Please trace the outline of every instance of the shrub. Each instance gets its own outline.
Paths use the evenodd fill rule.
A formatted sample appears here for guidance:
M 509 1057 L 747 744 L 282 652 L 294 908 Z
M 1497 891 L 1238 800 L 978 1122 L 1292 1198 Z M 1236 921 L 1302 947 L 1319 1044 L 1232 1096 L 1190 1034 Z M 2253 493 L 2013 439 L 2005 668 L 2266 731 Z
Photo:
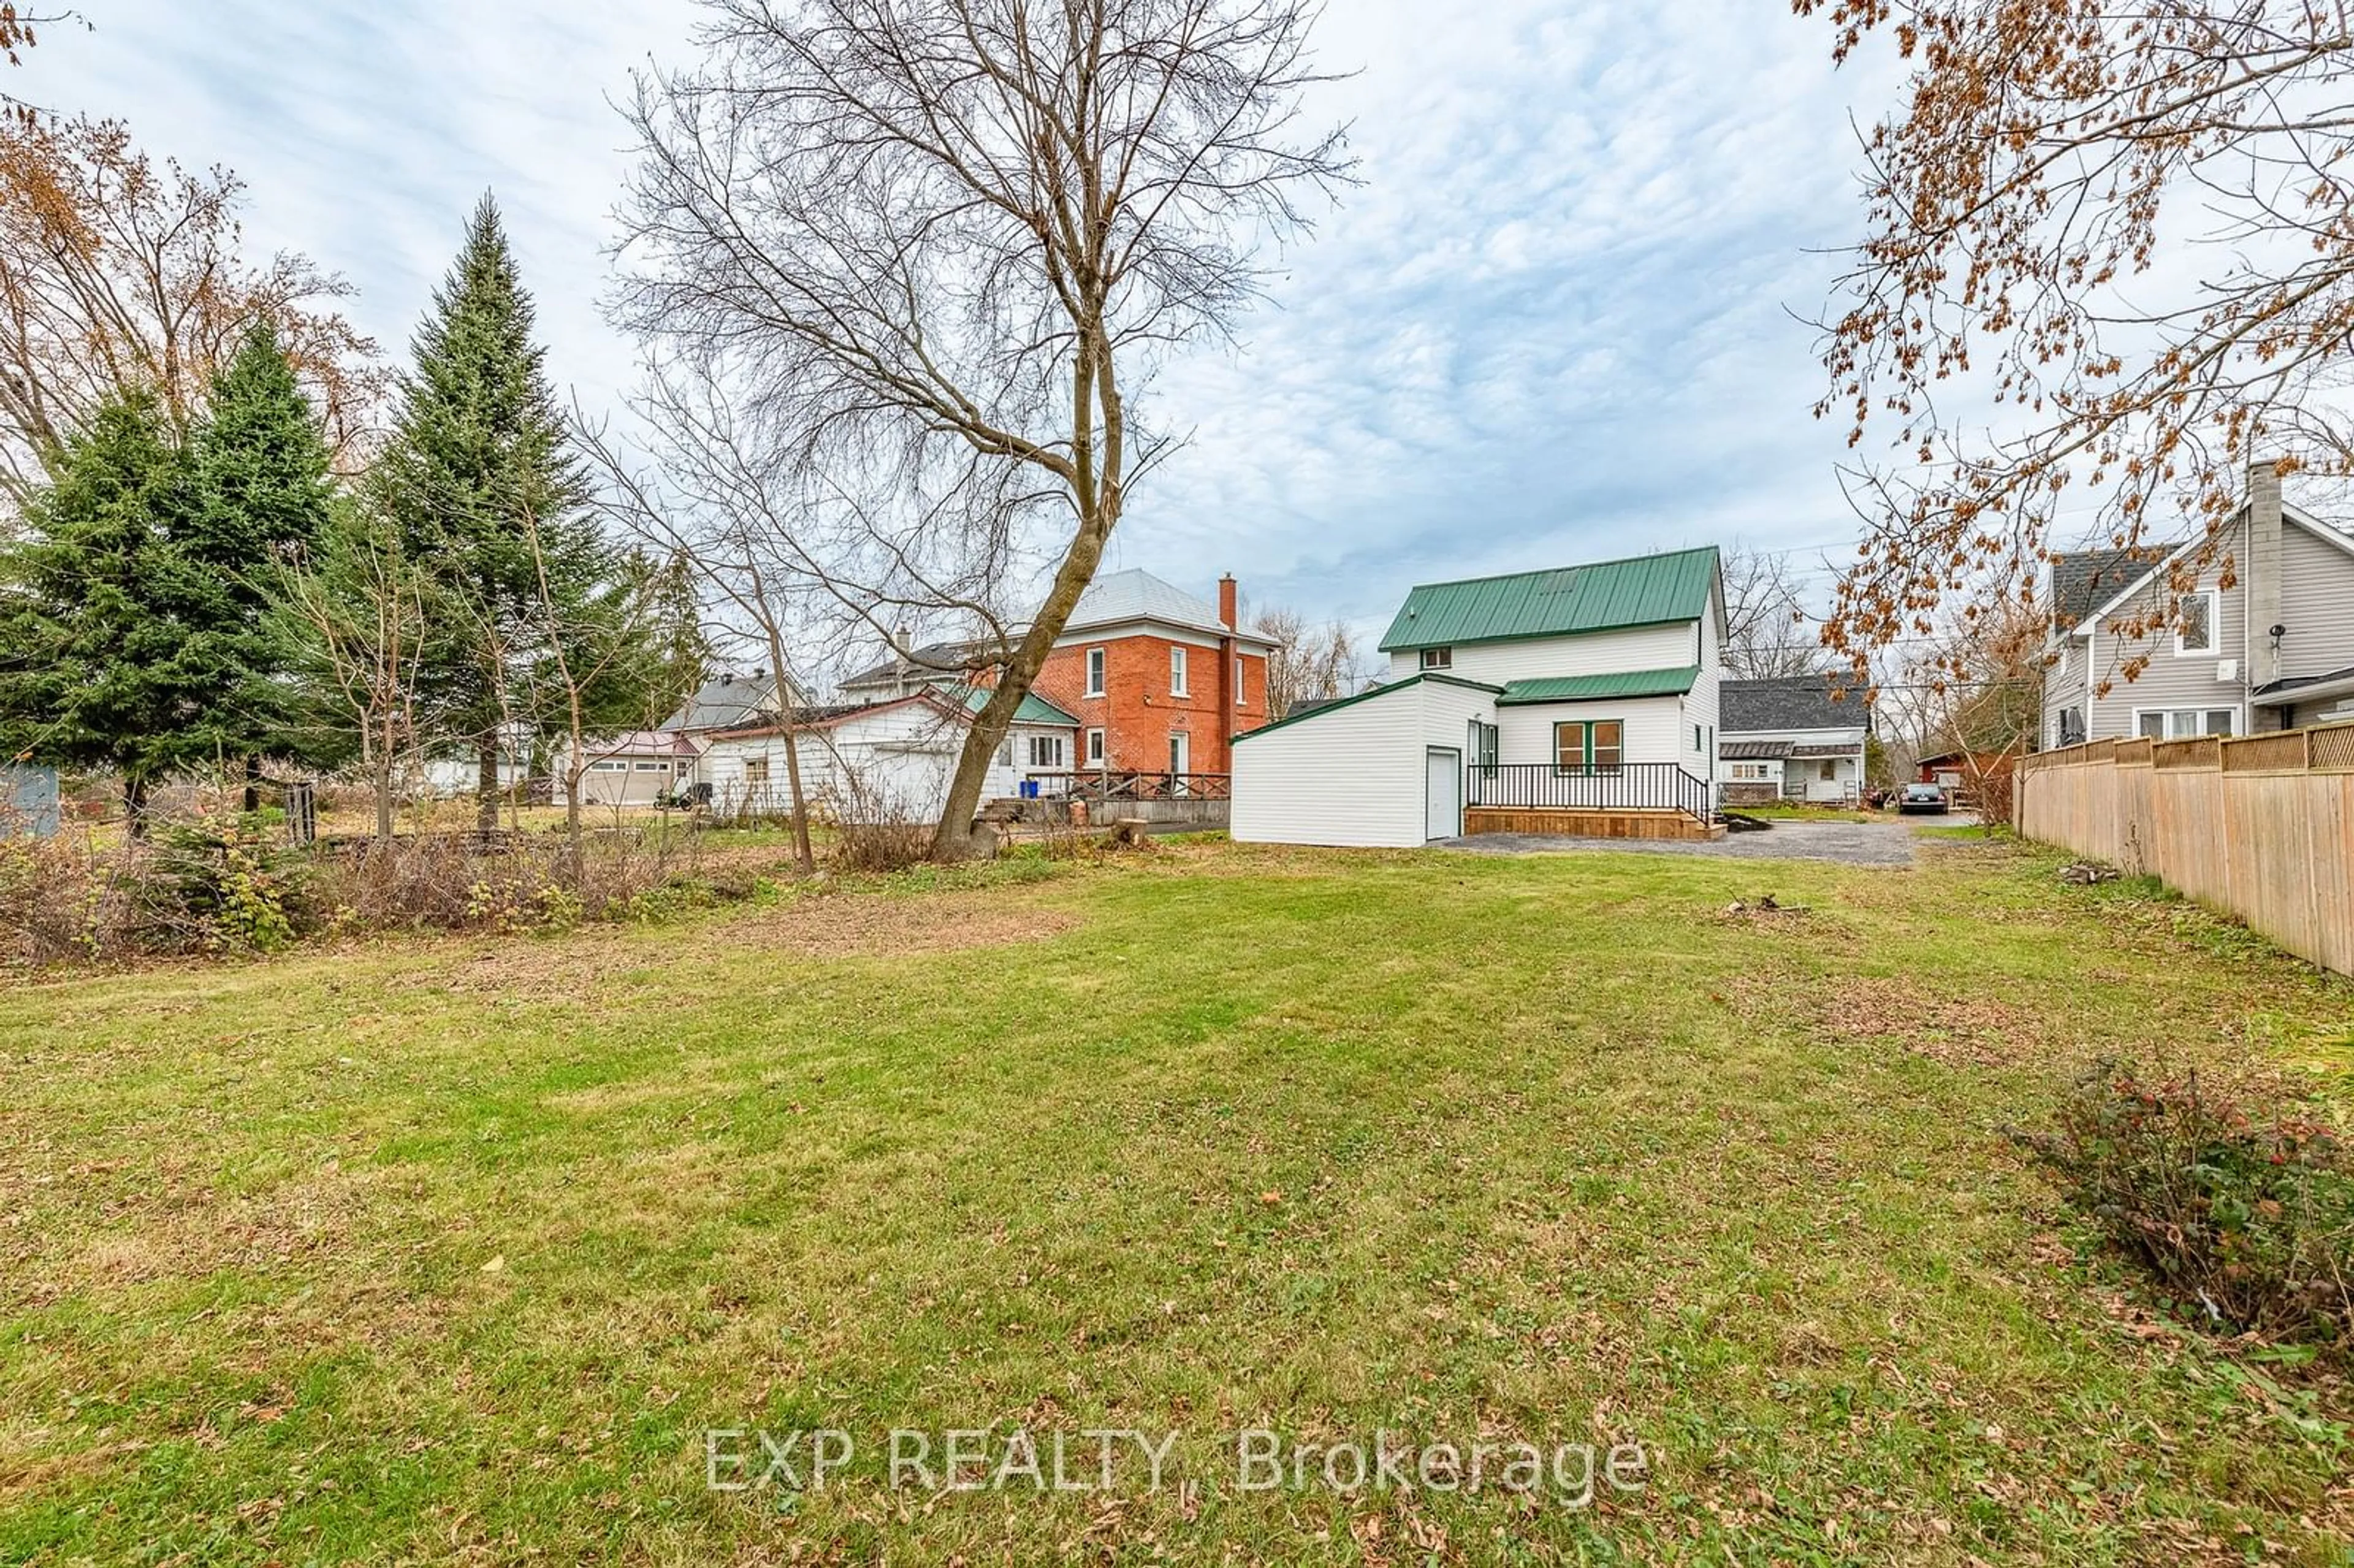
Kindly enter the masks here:
M 2207 1326 L 2345 1348 L 2354 1343 L 2354 1166 L 2343 1143 L 2327 1128 L 2285 1117 L 2259 1122 L 2228 1100 L 2203 1092 L 2196 1076 L 2152 1084 L 2109 1062 L 2082 1077 L 2059 1111 L 2055 1132 L 2011 1134 L 2058 1174 L 2072 1201 L 2109 1239 L 2153 1273 L 2181 1311 Z
M 156 950 L 272 952 L 291 943 L 308 922 L 302 898 L 306 864 L 301 853 L 284 843 L 282 821 L 275 811 L 241 814 L 226 821 L 158 823 L 143 855 L 134 851 L 128 862 L 148 930 L 143 945 Z
M 77 832 L 48 840 L 24 838 L 0 839 L 0 954 L 20 962 L 47 963 L 91 952 L 117 899 L 111 896 L 110 879 L 88 845 L 86 833 Z

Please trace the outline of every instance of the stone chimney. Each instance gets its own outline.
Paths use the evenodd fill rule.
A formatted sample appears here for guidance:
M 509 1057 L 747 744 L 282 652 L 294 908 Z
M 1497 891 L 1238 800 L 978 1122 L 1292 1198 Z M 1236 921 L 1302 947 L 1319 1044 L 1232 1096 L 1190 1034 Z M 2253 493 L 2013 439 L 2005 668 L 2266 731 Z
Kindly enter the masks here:
M 2247 636 L 2251 668 L 2247 673 L 2250 688 L 2261 687 L 2279 679 L 2282 672 L 2281 650 L 2272 630 L 2282 623 L 2282 483 L 2277 465 L 2268 461 L 2251 464 L 2248 487 L 2247 603 Z
M 1236 629 L 1238 591 L 1236 578 L 1229 572 L 1220 578 L 1218 586 L 1218 611 L 1221 623 L 1231 630 Z

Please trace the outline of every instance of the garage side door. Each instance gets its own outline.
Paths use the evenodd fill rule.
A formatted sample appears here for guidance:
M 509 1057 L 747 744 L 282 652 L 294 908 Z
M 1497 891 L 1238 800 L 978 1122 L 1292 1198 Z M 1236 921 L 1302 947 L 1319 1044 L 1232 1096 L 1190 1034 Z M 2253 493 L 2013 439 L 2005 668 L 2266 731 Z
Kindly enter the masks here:
M 1430 747 L 1427 751 L 1426 838 L 1453 838 L 1461 832 L 1461 788 L 1463 773 L 1461 751 Z

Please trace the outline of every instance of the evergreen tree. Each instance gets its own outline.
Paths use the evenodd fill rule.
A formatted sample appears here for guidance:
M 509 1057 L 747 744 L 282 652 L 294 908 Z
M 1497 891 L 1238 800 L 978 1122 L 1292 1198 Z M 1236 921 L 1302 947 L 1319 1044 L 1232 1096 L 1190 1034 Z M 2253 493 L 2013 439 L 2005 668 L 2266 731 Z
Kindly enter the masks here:
M 412 343 L 413 368 L 402 380 L 393 437 L 378 466 L 379 501 L 401 532 L 405 556 L 434 580 L 453 613 L 441 615 L 427 651 L 420 705 L 445 733 L 465 738 L 477 751 L 479 814 L 485 828 L 496 825 L 499 757 L 511 723 L 535 739 L 564 726 L 570 705 L 566 673 L 598 723 L 627 722 L 631 672 L 604 646 L 622 563 L 585 514 L 588 487 L 544 373 L 543 352 L 532 340 L 534 314 L 492 199 L 486 195 L 470 219 L 461 250 Z
M 680 554 L 663 560 L 640 550 L 629 553 L 629 573 L 638 582 L 644 648 L 640 672 L 645 690 L 640 706 L 649 728 L 679 709 L 704 682 L 713 661 L 712 642 L 704 626 L 702 606 L 692 563 Z
M 176 681 L 198 697 L 184 726 L 189 745 L 206 756 L 245 760 L 248 806 L 255 804 L 252 782 L 261 756 L 299 754 L 302 747 L 292 730 L 295 706 L 282 645 L 267 612 L 283 573 L 318 549 L 334 501 L 330 453 L 321 419 L 308 402 L 270 327 L 256 324 L 212 385 L 208 405 L 190 445 L 194 502 L 173 530 L 168 591 L 187 634 L 174 660 Z
M 24 512 L 25 531 L 0 565 L 0 735 L 7 755 L 120 772 L 134 832 L 140 832 L 148 786 L 169 772 L 211 755 L 208 732 L 191 722 L 205 694 L 192 688 L 181 655 L 189 630 L 174 611 L 186 571 L 174 557 L 174 537 L 196 502 L 188 463 L 158 398 L 143 390 L 112 397 L 49 458 L 48 486 L 35 493 Z

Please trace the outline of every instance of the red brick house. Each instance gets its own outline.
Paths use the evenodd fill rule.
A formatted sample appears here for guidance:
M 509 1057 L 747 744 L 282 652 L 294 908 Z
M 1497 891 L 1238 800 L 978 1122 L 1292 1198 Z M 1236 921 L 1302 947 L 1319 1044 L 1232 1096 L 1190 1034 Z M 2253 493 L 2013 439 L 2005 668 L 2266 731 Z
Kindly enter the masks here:
M 1266 637 L 1237 627 L 1237 589 L 1232 576 L 1220 579 L 1215 607 L 1143 570 L 1130 569 L 1098 577 L 1084 593 L 1034 685 L 1038 694 L 1079 718 L 1077 768 L 1221 774 L 1230 771 L 1232 737 L 1267 723 L 1267 662 L 1274 646 Z
M 1037 694 L 1079 720 L 1075 753 L 1052 765 L 1055 770 L 1102 768 L 1123 772 L 1221 774 L 1229 771 L 1232 737 L 1268 723 L 1267 663 L 1275 645 L 1266 636 L 1238 628 L 1235 579 L 1222 577 L 1214 606 L 1140 568 L 1101 576 L 1084 592 L 1033 686 Z M 991 685 L 995 678 L 995 653 L 983 642 L 932 642 L 893 656 L 841 682 L 842 696 L 852 703 L 892 700 L 937 684 Z

